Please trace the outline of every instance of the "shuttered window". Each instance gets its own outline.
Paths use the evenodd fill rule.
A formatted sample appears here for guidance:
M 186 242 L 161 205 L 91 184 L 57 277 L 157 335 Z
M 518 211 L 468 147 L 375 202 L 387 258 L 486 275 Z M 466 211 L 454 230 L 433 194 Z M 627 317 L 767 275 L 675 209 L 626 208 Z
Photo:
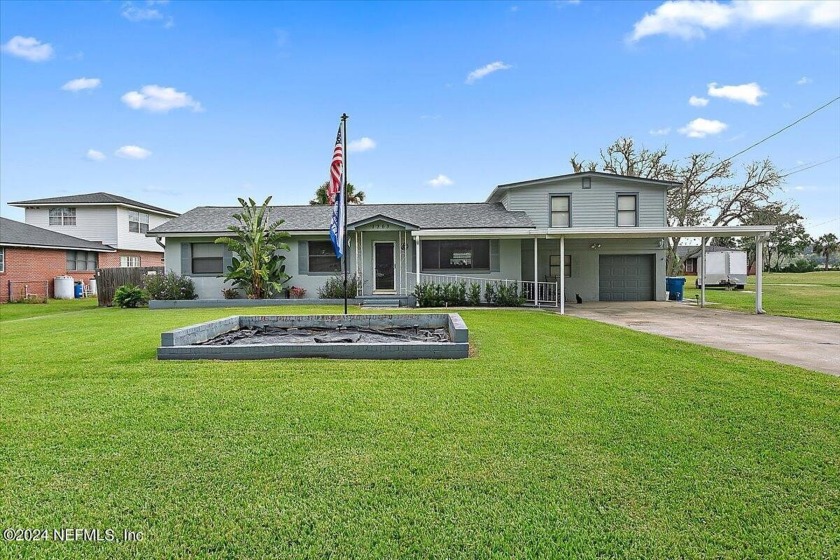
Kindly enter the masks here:
M 224 269 L 223 256 L 224 249 L 222 245 L 211 243 L 193 243 L 191 246 L 191 272 L 194 274 L 222 274 Z
M 331 241 L 308 241 L 308 272 L 317 273 L 333 273 L 341 271 L 340 265 L 341 261 L 337 259 Z

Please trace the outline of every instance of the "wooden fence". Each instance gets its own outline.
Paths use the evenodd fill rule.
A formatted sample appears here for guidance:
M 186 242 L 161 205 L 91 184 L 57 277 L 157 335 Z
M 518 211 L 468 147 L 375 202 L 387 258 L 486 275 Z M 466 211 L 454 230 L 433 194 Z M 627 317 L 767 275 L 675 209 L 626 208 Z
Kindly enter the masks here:
M 97 291 L 98 303 L 99 306 L 111 306 L 114 295 L 117 288 L 123 285 L 130 284 L 144 288 L 146 279 L 149 275 L 164 274 L 164 267 L 121 267 L 119 268 L 101 268 L 96 270 Z

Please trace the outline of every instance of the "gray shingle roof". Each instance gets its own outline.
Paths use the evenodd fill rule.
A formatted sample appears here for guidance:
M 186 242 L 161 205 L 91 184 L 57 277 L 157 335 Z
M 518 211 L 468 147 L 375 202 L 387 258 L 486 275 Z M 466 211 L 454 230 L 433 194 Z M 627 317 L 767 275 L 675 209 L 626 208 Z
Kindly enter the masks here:
M 413 225 L 420 229 L 487 228 L 533 228 L 533 223 L 524 212 L 510 212 L 499 203 L 436 203 L 432 204 L 368 204 L 348 206 L 348 225 L 378 216 L 389 218 Z M 240 207 L 198 207 L 149 231 L 149 235 L 226 232 L 226 227 L 235 223 L 232 216 Z M 290 232 L 328 230 L 331 210 L 330 206 L 271 206 L 269 218 L 273 221 L 279 219 L 285 220 L 282 229 Z
M 68 204 L 78 205 L 93 204 L 104 204 L 127 205 L 173 216 L 179 216 L 177 212 L 150 205 L 121 196 L 103 192 L 82 194 L 11 202 L 8 205 L 17 206 L 28 206 L 45 205 Z
M 66 249 L 73 249 L 106 252 L 115 252 L 113 248 L 102 243 L 80 239 L 72 236 L 38 227 L 6 218 L 0 217 L 0 245 L 11 245 L 29 247 L 48 247 Z

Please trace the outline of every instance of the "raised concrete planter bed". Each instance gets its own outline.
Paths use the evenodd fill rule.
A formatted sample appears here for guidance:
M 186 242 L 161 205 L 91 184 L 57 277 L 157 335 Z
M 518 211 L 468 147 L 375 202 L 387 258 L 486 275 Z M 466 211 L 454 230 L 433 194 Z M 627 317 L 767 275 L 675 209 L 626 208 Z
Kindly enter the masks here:
M 460 315 L 453 313 L 431 314 L 267 316 L 235 316 L 190 326 L 162 333 L 160 346 L 157 352 L 158 359 L 173 359 L 184 360 L 207 359 L 231 360 L 314 357 L 344 359 L 448 359 L 469 357 L 468 330 Z M 246 329 L 294 333 L 300 330 L 315 329 L 331 336 L 341 335 L 358 329 L 364 332 L 383 331 L 389 340 L 382 342 L 301 342 L 297 337 L 293 343 L 251 343 L 245 338 L 234 343 L 204 344 L 218 336 Z M 399 334 L 399 329 L 419 331 L 442 330 L 447 341 L 412 340 Z
M 150 300 L 148 309 L 199 308 L 253 307 L 272 306 L 305 305 L 343 305 L 344 299 L 329 299 L 312 298 L 308 299 L 207 299 L 185 300 Z M 352 298 L 348 300 L 350 305 L 358 305 L 362 301 Z

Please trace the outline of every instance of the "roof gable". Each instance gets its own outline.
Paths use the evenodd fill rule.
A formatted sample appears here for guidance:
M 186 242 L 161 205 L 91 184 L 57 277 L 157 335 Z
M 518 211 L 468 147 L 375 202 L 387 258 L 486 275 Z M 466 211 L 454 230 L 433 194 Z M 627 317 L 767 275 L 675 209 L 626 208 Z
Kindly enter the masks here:
M 33 206 L 84 205 L 111 205 L 131 207 L 165 215 L 171 217 L 177 217 L 179 213 L 116 195 L 104 192 L 91 193 L 45 198 L 11 202 L 8 205 L 20 207 Z
M 485 201 L 490 202 L 495 202 L 499 200 L 504 192 L 520 188 L 538 186 L 565 181 L 572 179 L 585 177 L 596 178 L 618 181 L 625 181 L 629 183 L 640 183 L 658 186 L 668 189 L 675 188 L 683 184 L 676 181 L 669 181 L 622 175 L 600 172 L 587 171 L 583 172 L 534 179 L 512 183 L 497 185 Z

